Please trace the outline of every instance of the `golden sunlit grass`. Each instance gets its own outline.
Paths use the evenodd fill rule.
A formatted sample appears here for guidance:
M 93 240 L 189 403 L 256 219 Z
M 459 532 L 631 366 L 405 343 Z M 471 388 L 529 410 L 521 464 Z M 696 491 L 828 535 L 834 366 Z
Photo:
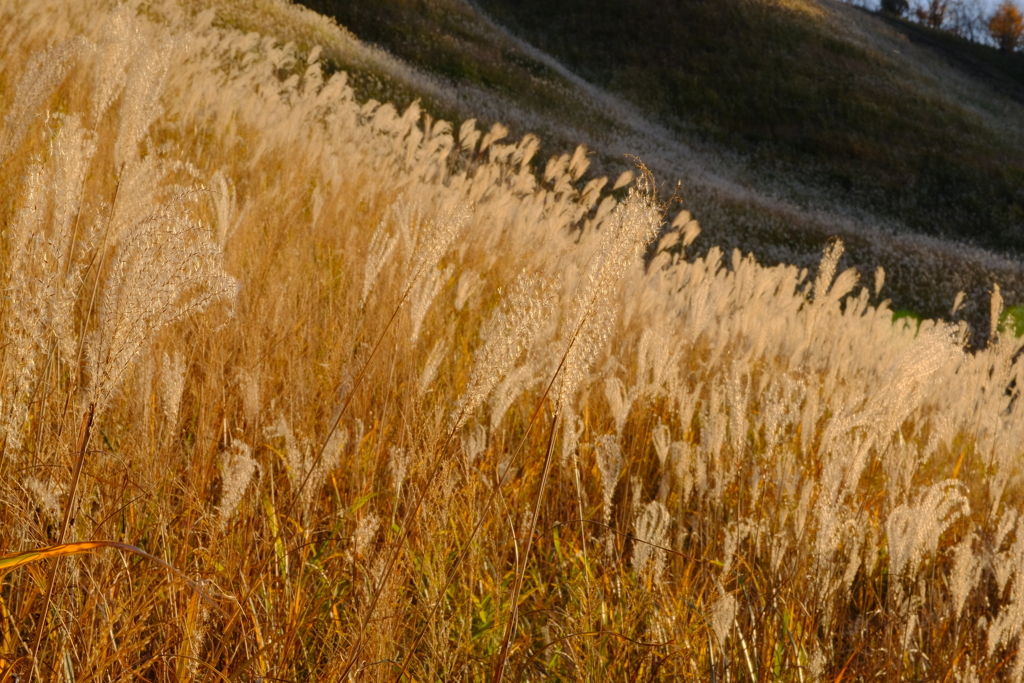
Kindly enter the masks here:
M 536 164 L 537 137 L 508 141 L 502 126 L 450 125 L 410 108 L 357 100 L 343 73 L 324 78 L 316 49 L 299 49 L 168 1 L 120 6 L 97 0 L 70 17 L 60 1 L 35 0 L 0 9 L 0 221 L 3 225 L 0 367 L 0 680 L 658 680 L 1021 679 L 1019 640 L 1024 621 L 1024 537 L 1020 509 L 1022 347 L 993 291 L 989 347 L 965 355 L 966 325 L 892 322 L 883 276 L 839 269 L 842 243 L 830 243 L 813 275 L 794 266 L 764 267 L 737 252 L 686 258 L 700 226 L 685 212 L 667 224 L 646 170 L 627 188 L 588 176 L 585 148 Z

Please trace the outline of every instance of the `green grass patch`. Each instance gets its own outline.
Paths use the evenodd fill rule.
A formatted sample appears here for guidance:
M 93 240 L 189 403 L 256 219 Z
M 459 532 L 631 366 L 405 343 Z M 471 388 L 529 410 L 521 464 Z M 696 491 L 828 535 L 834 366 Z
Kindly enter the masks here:
M 900 309 L 893 311 L 892 319 L 894 324 L 904 321 L 903 324 L 917 328 L 919 328 L 923 319 L 921 315 L 913 311 L 905 309 Z
M 1001 317 L 1001 329 L 1004 331 L 1011 331 L 1018 338 L 1024 336 L 1024 306 L 1017 305 L 1008 307 L 1003 313 Z

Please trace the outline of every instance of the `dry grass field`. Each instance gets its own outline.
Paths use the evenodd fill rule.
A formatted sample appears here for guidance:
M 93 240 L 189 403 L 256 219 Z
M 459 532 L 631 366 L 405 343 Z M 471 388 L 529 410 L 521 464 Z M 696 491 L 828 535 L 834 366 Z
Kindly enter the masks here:
M 688 212 L 666 208 L 647 168 L 609 179 L 589 174 L 586 148 L 540 160 L 536 136 L 509 139 L 503 126 L 436 120 L 418 108 L 358 99 L 343 72 L 324 75 L 321 49 L 285 41 L 291 32 L 339 31 L 305 9 L 276 2 L 136 2 L 8 0 L 0 6 L 0 279 L 0 681 L 656 681 L 1024 680 L 1023 340 L 993 288 L 983 347 L 966 353 L 966 322 L 892 320 L 883 272 L 842 269 L 843 243 L 831 241 L 813 268 L 758 264 L 753 257 L 715 247 L 687 256 L 701 228 Z M 238 30 L 262 11 L 264 33 Z

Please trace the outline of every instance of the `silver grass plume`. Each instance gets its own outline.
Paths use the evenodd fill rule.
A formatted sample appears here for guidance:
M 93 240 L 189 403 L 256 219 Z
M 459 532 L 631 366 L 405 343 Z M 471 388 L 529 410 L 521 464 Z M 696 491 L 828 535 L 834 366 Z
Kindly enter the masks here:
M 627 392 L 622 381 L 616 377 L 608 377 L 604 383 L 605 396 L 612 416 L 616 425 L 616 433 L 621 437 L 635 396 L 633 392 Z
M 595 452 L 596 460 L 601 477 L 603 506 L 603 520 L 606 525 L 611 521 L 612 501 L 617 484 L 623 468 L 623 455 L 617 437 L 612 435 L 607 435 L 598 438 L 595 444 Z
M 121 92 L 127 79 L 126 65 L 130 64 L 144 44 L 140 38 L 138 25 L 133 21 L 133 8 L 127 3 L 111 12 L 101 29 L 96 51 L 95 84 L 92 93 L 92 124 L 97 125 L 113 102 Z
M 585 423 L 582 419 L 570 417 L 562 422 L 562 438 L 560 463 L 564 469 L 572 468 L 574 477 L 578 478 L 578 467 L 577 452 L 579 443 L 585 428 Z
M 656 235 L 662 216 L 654 201 L 651 183 L 644 175 L 644 182 L 631 189 L 626 201 L 619 205 L 604 224 L 600 243 L 583 276 L 581 287 L 574 298 L 564 328 L 564 344 L 561 356 L 562 367 L 555 389 L 556 412 L 567 416 L 577 388 L 609 337 L 614 323 L 616 290 L 627 269 L 639 260 L 645 248 Z
M 105 239 L 107 243 L 117 243 L 132 226 L 145 220 L 153 214 L 153 207 L 164 205 L 178 194 L 169 189 L 168 181 L 176 164 L 151 153 L 143 158 L 132 162 L 130 170 L 118 178 L 117 200 L 111 210 L 107 235 Z
M 618 190 L 627 186 L 633 181 L 635 174 L 630 170 L 625 170 L 617 178 L 613 186 L 612 191 Z
M 424 395 L 429 392 L 437 376 L 438 371 L 443 360 L 448 350 L 448 341 L 442 338 L 435 343 L 425 362 L 423 369 L 418 380 L 417 388 L 420 396 Z
M 336 427 L 331 433 L 323 451 L 323 466 L 328 469 L 338 466 L 349 439 L 349 434 L 348 429 L 340 428 Z M 332 419 L 332 425 L 334 420 Z
M 461 440 L 463 449 L 467 463 L 471 464 L 475 463 L 476 459 L 487 449 L 488 439 L 488 432 L 486 427 L 478 424 L 471 430 L 466 430 L 470 433 L 464 435 Z
M 166 210 L 130 227 L 116 250 L 116 259 L 105 283 L 97 327 L 92 336 L 87 366 L 91 377 L 90 400 L 96 404 L 96 412 L 101 413 L 130 367 L 159 331 L 170 324 L 203 311 L 217 301 L 233 298 L 238 283 L 223 270 L 221 251 L 212 240 L 208 229 L 185 213 Z
M 849 593 L 858 571 L 860 569 L 862 558 L 861 553 L 864 543 L 864 536 L 863 527 L 859 526 L 852 519 L 847 526 L 849 535 L 844 544 L 846 546 L 847 558 L 847 565 L 842 578 L 841 584 L 845 593 Z
M 497 432 L 506 413 L 518 396 L 536 384 L 539 380 L 532 363 L 528 361 L 522 365 L 513 369 L 507 373 L 504 379 L 500 381 L 494 389 L 490 402 L 490 427 L 493 432 Z
M 180 408 L 184 387 L 186 366 L 180 353 L 176 352 L 172 355 L 164 354 L 161 372 L 161 390 L 162 400 L 165 416 L 170 427 L 176 424 Z
M 229 180 L 219 169 L 212 175 L 211 182 L 213 188 L 212 195 L 217 217 L 216 224 L 216 241 L 223 250 L 237 223 L 236 208 L 237 197 L 234 185 Z
M 60 496 L 62 492 L 55 479 L 51 478 L 44 480 L 34 477 L 28 477 L 22 484 L 26 490 L 33 498 L 43 514 L 53 523 L 57 523 L 60 518 Z
M 53 189 L 54 196 L 52 225 L 49 242 L 50 250 L 47 295 L 47 315 L 50 332 L 64 359 L 69 362 L 75 355 L 77 333 L 74 323 L 74 307 L 83 279 L 87 259 L 91 256 L 98 230 L 95 224 L 79 225 L 85 182 L 97 146 L 93 134 L 83 127 L 78 115 L 59 116 L 60 128 L 51 145 L 51 162 L 54 166 Z
M 410 455 L 405 448 L 397 446 L 392 446 L 389 450 L 388 468 L 392 479 L 392 484 L 396 499 L 401 497 L 402 488 L 406 479 L 411 461 Z
M 959 619 L 964 605 L 971 591 L 977 583 L 980 577 L 982 568 L 981 558 L 974 552 L 973 545 L 976 538 L 976 533 L 970 532 L 953 550 L 953 566 L 950 579 L 950 588 L 953 600 L 954 617 Z
M 519 358 L 529 349 L 545 320 L 554 300 L 554 287 L 550 279 L 523 272 L 518 276 L 499 305 L 483 325 L 480 334 L 484 344 L 476 351 L 468 384 L 451 412 L 449 420 L 452 430 L 460 429 L 476 409 L 491 393 L 494 388 L 513 367 Z
M 456 287 L 456 294 L 454 304 L 456 310 L 461 311 L 463 307 L 469 299 L 482 284 L 482 280 L 476 272 L 470 269 L 465 269 L 459 277 Z
M 7 307 L 2 322 L 4 345 L 2 350 L 5 368 L 0 396 L 0 428 L 9 448 L 16 453 L 22 442 L 22 430 L 28 417 L 28 402 L 37 378 L 36 368 L 46 344 L 47 330 L 47 308 L 53 279 L 56 275 L 57 260 L 50 252 L 50 243 L 45 237 L 45 220 L 51 202 L 47 187 L 48 175 L 41 165 L 35 164 L 29 168 L 25 198 L 8 228 L 9 259 L 4 286 L 4 297 Z
M 3 334 L 9 345 L 5 355 L 13 361 L 14 373 L 7 376 L 0 404 L 0 421 L 12 446 L 20 445 L 19 431 L 27 415 L 23 403 L 35 382 L 34 368 L 38 355 L 56 347 L 64 363 L 74 357 L 78 335 L 74 322 L 74 307 L 81 285 L 85 262 L 91 253 L 93 229 L 78 226 L 84 183 L 96 146 L 92 134 L 84 128 L 76 115 L 50 117 L 58 126 L 52 138 L 47 162 L 32 165 L 27 172 L 26 191 L 21 204 L 7 230 L 9 259 L 4 288 L 10 310 L 3 323 Z
M 990 302 L 990 320 L 989 343 L 994 343 L 997 337 L 1000 319 L 1003 307 L 1003 298 L 998 284 L 994 284 Z
M 959 312 L 963 305 L 967 293 L 962 290 L 957 293 L 955 297 L 954 302 L 951 308 L 950 313 L 951 316 L 955 316 Z
M 664 389 L 664 385 L 670 377 L 669 369 L 674 365 L 671 350 L 674 346 L 664 334 L 664 327 L 660 325 L 655 327 L 646 327 L 641 335 L 637 348 L 637 385 L 633 392 L 635 395 L 650 396 L 656 395 Z
M 268 438 L 280 438 L 284 440 L 283 458 L 289 480 L 294 488 L 301 486 L 301 499 L 304 506 L 308 507 L 319 491 L 336 459 L 328 457 L 316 459 L 308 439 L 296 435 L 283 415 L 279 415 L 278 420 L 264 430 Z M 343 444 L 333 438 L 339 430 L 335 430 L 331 440 L 326 448 L 337 449 L 331 454 L 335 456 Z M 342 434 L 339 439 L 348 435 Z
M 947 480 L 932 485 L 914 504 L 897 506 L 891 513 L 886 525 L 891 574 L 896 577 L 915 576 L 920 562 L 928 555 L 936 553 L 941 535 L 960 515 L 969 515 L 970 507 L 967 498 L 959 489 L 962 485 L 957 480 Z
M 1024 532 L 1019 526 L 1014 544 L 1006 553 L 1002 553 L 994 562 L 1004 566 L 995 568 L 1007 574 L 1013 572 L 1014 579 L 1010 587 L 1009 602 L 1002 606 L 998 615 L 992 620 L 987 633 L 987 647 L 990 658 L 1000 644 L 1008 645 L 1015 639 L 1019 640 L 1024 629 Z M 1018 681 L 1024 680 L 1024 650 L 1018 647 L 1009 680 Z M 1003 590 L 1002 584 L 999 591 Z
M 689 220 L 682 228 L 682 246 L 685 248 L 692 244 L 701 233 L 701 229 L 698 220 Z
M 670 430 L 668 426 L 663 424 L 659 419 L 658 424 L 652 429 L 652 440 L 660 465 L 664 468 L 672 443 Z
M 259 412 L 261 407 L 261 401 L 259 377 L 258 372 L 255 370 L 241 370 L 237 377 L 237 381 L 242 400 L 243 413 L 247 422 L 251 424 L 255 419 Z
M 1018 512 L 1012 508 L 1006 507 L 1001 515 L 993 537 L 991 540 L 990 547 L 997 550 L 1001 547 L 1011 531 L 1017 527 L 1018 519 Z M 1009 559 L 1005 553 L 999 553 L 990 564 L 993 571 L 995 580 L 1000 592 L 1004 591 L 1007 583 L 1016 567 Z
M 579 180 L 589 167 L 590 163 L 587 157 L 587 148 L 583 145 L 578 145 L 568 164 L 568 171 L 573 180 Z
M 883 439 L 894 433 L 916 406 L 925 384 L 940 370 L 962 360 L 963 356 L 959 329 L 952 325 L 939 324 L 921 332 L 912 346 L 902 354 L 883 377 L 878 391 L 872 396 L 858 421 L 873 430 L 876 440 Z
M 70 258 L 76 220 L 81 209 L 85 181 L 93 157 L 97 149 L 96 141 L 92 133 L 83 127 L 80 119 L 76 114 L 56 117 L 60 124 L 60 128 L 53 140 L 51 147 L 51 158 L 55 165 L 54 186 L 54 232 L 61 237 L 62 246 L 67 248 L 65 253 L 61 254 L 62 259 Z M 70 265 L 62 261 L 62 270 Z
M 450 263 L 445 269 L 433 268 L 416 282 L 410 293 L 410 318 L 411 322 L 410 343 L 414 344 L 418 341 L 426 315 L 441 289 L 451 278 L 455 267 Z
M 230 521 L 243 497 L 245 492 L 254 476 L 259 470 L 259 465 L 252 457 L 251 448 L 244 443 L 236 440 L 232 444 L 230 449 L 221 453 L 219 460 L 221 472 L 221 499 L 217 508 L 219 521 L 222 528 Z
M 397 243 L 397 236 L 388 237 L 385 231 L 386 222 L 382 221 L 372 235 L 366 259 L 364 261 L 364 275 L 360 303 L 360 307 L 364 306 L 372 290 L 381 269 L 388 259 Z
M 170 58 L 176 46 L 172 40 L 168 39 L 162 44 L 151 45 L 137 54 L 128 71 L 127 80 L 122 96 L 120 116 L 120 126 L 114 148 L 115 169 L 119 172 L 136 159 L 138 145 L 146 135 L 151 125 L 162 112 L 160 101 L 165 77 L 170 65 Z
M 634 519 L 634 532 L 637 540 L 634 542 L 632 560 L 634 570 L 638 576 L 649 575 L 654 583 L 659 582 L 664 566 L 665 551 L 655 546 L 664 546 L 671 521 L 671 516 L 667 508 L 661 502 L 653 501 L 643 507 L 642 512 Z
M 16 371 L 6 376 L 0 406 L 0 426 L 15 449 L 20 445 L 20 431 L 28 414 L 24 403 L 35 381 L 34 367 L 39 355 L 55 348 L 62 363 L 70 363 L 76 353 L 78 334 L 74 320 L 75 303 L 80 291 L 83 273 L 92 254 L 95 232 L 93 223 L 79 225 L 85 180 L 97 147 L 94 134 L 84 128 L 78 115 L 56 115 L 46 117 L 52 128 L 48 159 L 28 168 L 25 192 L 13 221 L 7 227 L 9 258 L 4 289 L 10 310 L 4 320 L 3 333 L 9 345 L 5 354 Z M 42 97 L 35 85 L 27 86 L 22 83 L 14 106 L 27 106 Z M 77 43 L 64 44 L 61 54 L 75 51 L 81 46 Z
M 710 622 L 720 648 L 724 650 L 726 641 L 732 627 L 738 607 L 738 603 L 734 595 L 725 591 L 719 586 L 720 596 L 714 604 L 711 613 Z
M 833 280 L 839 260 L 844 251 L 844 247 L 840 239 L 835 239 L 826 246 L 813 287 L 813 297 L 815 302 L 823 300 L 832 284 Z
M 31 56 L 15 89 L 14 100 L 4 121 L 4 129 L 0 139 L 0 164 L 6 161 L 21 143 L 32 121 L 36 119 L 35 113 L 41 110 L 47 99 L 54 91 L 63 79 L 71 63 L 89 44 L 84 38 L 76 38 L 55 46 L 47 50 L 35 53 Z
M 371 512 L 359 520 L 358 524 L 351 537 L 352 547 L 345 555 L 351 560 L 363 557 L 367 552 L 376 535 L 378 529 L 380 525 L 380 518 L 375 514 Z
M 488 133 L 484 137 L 479 149 L 480 153 L 483 153 L 492 144 L 505 138 L 509 132 L 508 128 L 499 122 L 495 122 Z
M 429 270 L 435 268 L 452 243 L 468 223 L 471 213 L 467 206 L 461 205 L 455 209 L 444 213 L 424 226 L 418 226 L 414 215 L 410 220 L 414 225 L 408 229 L 413 233 L 407 246 L 411 253 L 408 263 L 409 278 L 404 289 L 410 291 Z
M 605 435 L 596 439 L 595 446 L 595 458 L 601 477 L 603 522 L 607 529 L 605 536 L 605 555 L 609 558 L 613 558 L 615 551 L 614 540 L 610 526 L 614 493 L 624 465 L 623 453 L 617 435 Z M 579 467 L 576 466 L 575 471 L 578 501 L 581 506 Z M 574 422 L 575 415 L 566 414 L 566 424 Z

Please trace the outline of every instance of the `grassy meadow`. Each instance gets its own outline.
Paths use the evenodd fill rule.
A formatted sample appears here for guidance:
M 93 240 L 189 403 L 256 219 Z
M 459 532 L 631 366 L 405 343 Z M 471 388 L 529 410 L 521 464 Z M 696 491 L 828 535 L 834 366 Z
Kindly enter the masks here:
M 997 286 L 984 303 L 983 344 L 967 352 L 970 331 L 957 296 L 952 321 L 900 317 L 894 322 L 885 270 L 843 268 L 844 242 L 830 240 L 812 265 L 760 264 L 752 255 L 712 245 L 689 209 L 664 205 L 660 179 L 640 163 L 630 174 L 597 175 L 585 146 L 544 157 L 539 137 L 466 118 L 451 125 L 420 108 L 364 99 L 351 85 L 381 66 L 404 68 L 307 9 L 274 0 L 133 2 L 9 0 L 0 5 L 0 279 L 0 681 L 659 681 L 1024 680 L 1023 340 Z M 354 77 L 325 63 L 342 58 L 369 66 Z

